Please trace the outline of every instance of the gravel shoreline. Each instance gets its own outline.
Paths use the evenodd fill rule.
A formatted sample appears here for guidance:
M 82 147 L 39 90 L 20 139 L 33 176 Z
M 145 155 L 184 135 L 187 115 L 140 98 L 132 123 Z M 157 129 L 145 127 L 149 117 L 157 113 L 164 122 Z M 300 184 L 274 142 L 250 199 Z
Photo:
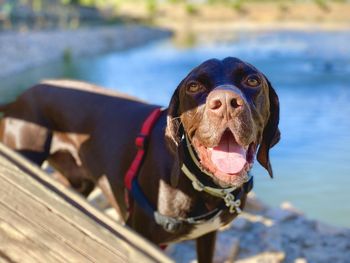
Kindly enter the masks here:
M 256 197 L 255 193 L 251 192 L 248 196 L 248 198 L 244 212 L 240 215 L 230 224 L 224 227 L 218 231 L 214 259 L 214 263 L 228 263 L 232 262 L 243 263 L 327 263 L 331 262 L 341 263 L 345 263 L 349 262 L 350 241 L 350 229 L 328 225 L 318 220 L 314 220 L 309 218 L 301 211 L 288 202 L 284 202 L 278 207 L 273 207 L 269 206 Z M 169 245 L 164 252 L 178 263 L 196 263 L 196 254 L 195 241 L 186 241 L 179 243 Z M 88 201 L 95 207 L 117 221 L 121 220 L 97 187 L 94 192 L 88 197 Z
M 14 74 L 36 66 L 42 65 L 46 63 L 56 61 L 65 57 L 76 57 L 94 55 L 114 50 L 121 50 L 142 45 L 148 42 L 170 36 L 171 32 L 166 30 L 136 25 L 120 25 L 116 26 L 105 26 L 84 28 L 73 30 L 27 31 L 29 32 L 4 32 L 0 33 L 0 63 L 2 66 L 0 73 L 0 78 Z
M 254 194 L 249 197 L 244 213 L 237 218 L 228 226 L 218 232 L 214 263 L 221 263 L 226 262 L 249 263 L 327 263 L 331 262 L 344 263 L 349 262 L 350 240 L 350 229 L 328 225 L 317 220 L 313 220 L 308 218 L 300 211 L 287 202 L 282 203 L 280 207 L 270 207 L 260 201 Z M 189 263 L 195 262 L 196 255 L 195 244 L 194 240 L 172 245 L 165 252 L 179 263 Z

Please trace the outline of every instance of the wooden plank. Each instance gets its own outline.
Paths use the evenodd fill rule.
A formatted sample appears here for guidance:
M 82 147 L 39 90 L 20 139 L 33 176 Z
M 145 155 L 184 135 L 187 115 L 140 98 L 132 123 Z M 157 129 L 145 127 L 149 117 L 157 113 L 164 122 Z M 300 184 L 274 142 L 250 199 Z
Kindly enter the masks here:
M 51 233 L 52 236 L 63 234 L 63 236 L 69 240 L 74 240 L 74 245 L 82 250 L 79 252 L 85 254 L 87 258 L 92 257 L 85 253 L 91 252 L 91 242 L 85 246 L 77 237 L 83 238 L 85 234 L 84 242 L 90 242 L 86 238 L 92 235 L 94 240 L 100 236 L 100 231 L 95 227 L 88 224 L 77 215 L 73 214 L 69 206 L 67 206 L 65 201 L 61 199 L 56 200 L 52 200 L 52 197 L 45 195 L 45 189 L 38 189 L 31 181 L 27 181 L 29 177 L 21 176 L 17 178 L 16 183 L 11 185 L 8 178 L 14 179 L 18 174 L 18 170 L 11 170 L 11 167 L 7 167 L 5 166 L 9 176 L 4 177 L 0 175 L 4 190 L 0 194 L 0 200 L 6 203 L 13 203 L 19 212 L 34 220 L 38 228 L 43 228 L 47 231 L 54 226 L 56 231 Z M 98 250 L 104 250 L 100 247 L 94 254 L 94 256 L 101 256 L 107 257 L 106 251 L 99 255 Z M 77 220 L 72 222 L 71 221 L 71 216 L 75 216 Z M 98 242 L 93 245 L 98 247 Z M 9 188 L 13 192 L 7 192 Z M 56 202 L 61 200 L 61 203 Z M 93 258 L 89 261 L 94 261 Z
M 122 251 L 123 253 L 116 254 L 110 249 L 99 242 L 96 242 L 95 236 L 91 235 L 91 233 L 87 233 L 79 227 L 60 215 L 57 211 L 51 210 L 44 204 L 37 201 L 29 194 L 19 190 L 20 189 L 5 180 L 7 179 L 0 176 L 2 183 L 2 190 L 0 193 L 0 209 L 3 208 L 3 215 L 0 214 L 0 218 L 13 226 L 19 227 L 19 231 L 28 238 L 35 241 L 39 247 L 43 247 L 38 252 L 41 254 L 45 254 L 48 248 L 54 247 L 54 249 L 58 254 L 66 255 L 68 248 L 73 249 L 75 253 L 70 253 L 70 257 L 66 258 L 81 262 L 84 259 L 90 262 L 96 262 L 100 258 L 104 258 L 108 260 L 118 259 L 125 262 L 126 251 Z M 94 248 L 94 254 L 91 253 L 91 248 Z M 34 227 L 36 232 L 31 231 Z M 46 243 L 49 247 L 44 247 Z M 6 205 L 11 203 L 11 206 Z
M 113 221 L 87 203 L 85 199 L 72 192 L 50 178 L 37 167 L 26 161 L 22 157 L 0 144 L 0 262 L 130 262 L 173 262 L 157 248 L 149 243 L 129 229 Z
M 47 263 L 50 259 L 54 258 L 56 262 L 65 262 L 63 257 L 54 251 L 52 247 L 50 247 L 50 243 L 46 244 L 41 244 L 41 237 L 35 236 L 28 234 L 22 232 L 24 225 L 22 224 L 18 225 L 19 221 L 10 213 L 4 207 L 0 206 L 0 221 L 1 219 L 0 228 L 0 251 L 2 251 L 3 255 L 7 255 L 7 258 L 15 262 L 22 262 L 24 258 L 26 262 L 44 262 L 45 259 Z M 33 226 L 29 227 L 26 232 L 31 231 L 32 233 Z M 9 214 L 11 220 L 8 220 L 4 215 L 8 216 Z

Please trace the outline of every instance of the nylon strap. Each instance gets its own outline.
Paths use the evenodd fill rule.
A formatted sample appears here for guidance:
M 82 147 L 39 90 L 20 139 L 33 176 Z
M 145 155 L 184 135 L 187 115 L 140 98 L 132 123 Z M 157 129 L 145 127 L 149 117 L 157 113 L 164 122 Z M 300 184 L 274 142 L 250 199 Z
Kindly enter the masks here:
M 156 109 L 151 112 L 151 113 L 144 122 L 141 129 L 140 134 L 136 137 L 135 144 L 138 149 L 137 153 L 134 159 L 125 175 L 124 179 L 124 183 L 126 187 L 130 192 L 132 187 L 132 182 L 133 180 L 137 175 L 142 163 L 144 155 L 145 155 L 145 151 L 147 140 L 149 136 L 154 125 L 162 112 L 162 108 L 156 108 Z

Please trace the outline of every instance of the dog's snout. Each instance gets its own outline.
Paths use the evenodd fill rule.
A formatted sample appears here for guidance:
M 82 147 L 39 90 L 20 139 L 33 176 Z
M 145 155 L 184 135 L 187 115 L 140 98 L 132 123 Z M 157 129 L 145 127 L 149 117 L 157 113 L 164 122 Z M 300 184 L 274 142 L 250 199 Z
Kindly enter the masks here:
M 243 106 L 243 100 L 240 95 L 232 91 L 228 90 L 215 90 L 217 91 L 212 91 L 209 95 L 207 100 L 210 111 L 218 115 L 222 115 L 226 113 L 230 113 L 234 111 Z

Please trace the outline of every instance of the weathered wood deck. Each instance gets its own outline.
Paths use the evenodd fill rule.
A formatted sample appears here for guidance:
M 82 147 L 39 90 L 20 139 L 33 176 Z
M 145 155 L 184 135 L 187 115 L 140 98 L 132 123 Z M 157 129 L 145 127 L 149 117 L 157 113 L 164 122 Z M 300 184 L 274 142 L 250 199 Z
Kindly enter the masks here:
M 84 199 L 50 178 L 38 168 L 25 160 L 17 154 L 0 144 L 0 262 L 108 262 L 173 262 L 156 248 L 129 229 L 113 221 L 87 203 Z

